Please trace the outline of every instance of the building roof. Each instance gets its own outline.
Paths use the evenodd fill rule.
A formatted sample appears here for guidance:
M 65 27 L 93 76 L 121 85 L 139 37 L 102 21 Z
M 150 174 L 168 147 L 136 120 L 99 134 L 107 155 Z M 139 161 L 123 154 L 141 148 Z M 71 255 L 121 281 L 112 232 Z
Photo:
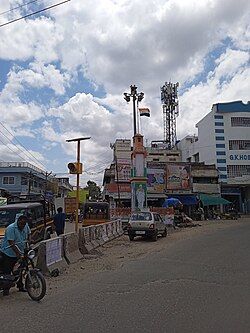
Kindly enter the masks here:
M 219 103 L 213 104 L 213 108 L 216 110 L 214 111 L 220 113 L 235 112 L 250 112 L 250 101 L 246 104 L 241 101 L 232 101 L 234 102 L 223 103 Z

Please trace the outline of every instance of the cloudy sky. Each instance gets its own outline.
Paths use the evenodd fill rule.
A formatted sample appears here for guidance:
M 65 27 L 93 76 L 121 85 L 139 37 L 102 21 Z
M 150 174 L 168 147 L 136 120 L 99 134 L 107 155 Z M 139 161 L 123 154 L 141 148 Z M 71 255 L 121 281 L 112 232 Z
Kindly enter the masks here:
M 82 185 L 90 179 L 101 183 L 103 171 L 110 163 L 112 159 L 110 144 L 117 138 L 129 138 L 133 135 L 132 124 L 132 105 L 125 102 L 123 93 L 128 92 L 131 84 L 137 85 L 138 89 L 146 94 L 141 106 L 150 107 L 152 118 L 143 117 L 141 125 L 141 131 L 147 141 L 163 139 L 163 121 L 160 97 L 160 88 L 166 81 L 179 82 L 180 115 L 177 122 L 178 140 L 189 134 L 196 133 L 195 124 L 210 110 L 213 103 L 240 100 L 247 102 L 250 98 L 250 74 L 249 61 L 250 39 L 250 0 L 133 0 L 72 0 L 64 4 L 48 11 L 0 28 L 0 161 L 29 161 L 62 176 L 67 170 L 67 162 L 75 160 L 75 144 L 65 143 L 66 139 L 82 136 L 91 136 L 91 140 L 82 143 L 82 160 L 86 171 L 82 177 Z M 0 0 L 0 25 L 6 22 L 54 4 L 61 0 Z

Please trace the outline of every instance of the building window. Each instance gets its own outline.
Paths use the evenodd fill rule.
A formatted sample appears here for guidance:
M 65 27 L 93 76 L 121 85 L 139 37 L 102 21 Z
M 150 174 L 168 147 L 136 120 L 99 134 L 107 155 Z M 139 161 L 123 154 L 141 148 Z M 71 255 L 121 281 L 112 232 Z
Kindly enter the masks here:
M 227 175 L 222 174 L 222 175 L 219 176 L 220 179 L 227 179 Z
M 250 117 L 231 117 L 231 126 L 234 127 L 250 127 Z
M 229 150 L 250 150 L 250 140 L 229 140 Z
M 214 119 L 223 119 L 223 115 L 214 115 Z
M 226 139 L 222 136 L 216 136 L 216 140 L 219 141 L 224 141 Z
M 226 159 L 217 159 L 217 163 L 226 163 Z
M 6 185 L 14 185 L 15 183 L 15 177 L 4 176 L 3 179 L 3 184 Z
M 250 165 L 228 165 L 227 168 L 227 173 L 229 178 L 240 177 L 247 175 L 250 175 Z
M 216 148 L 225 148 L 225 144 L 216 144 Z
M 28 185 L 28 181 L 26 177 L 21 177 L 21 185 Z
M 224 133 L 224 129 L 215 129 L 215 133 Z
M 197 162 L 198 164 L 199 160 L 199 153 L 196 153 L 194 156 L 194 162 Z
M 224 155 L 225 157 L 226 153 L 225 151 L 218 151 L 215 153 L 219 156 L 220 154 L 220 156 Z
M 221 171 L 227 171 L 227 168 L 225 167 L 218 167 L 218 170 Z
M 215 122 L 215 126 L 224 126 L 224 123 L 222 122 Z

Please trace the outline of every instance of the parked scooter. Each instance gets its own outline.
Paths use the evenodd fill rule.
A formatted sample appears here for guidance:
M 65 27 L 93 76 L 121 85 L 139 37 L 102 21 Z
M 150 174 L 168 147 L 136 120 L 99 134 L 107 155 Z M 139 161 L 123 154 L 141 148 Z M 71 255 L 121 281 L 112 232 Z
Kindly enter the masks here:
M 33 260 L 35 256 L 35 251 L 27 247 L 24 252 L 23 257 L 18 261 L 13 270 L 13 274 L 9 275 L 3 274 L 0 268 L 0 290 L 3 290 L 7 288 L 14 287 L 21 278 L 25 283 L 25 287 L 31 299 L 35 301 L 39 301 L 45 296 L 46 292 L 46 282 L 44 277 L 40 270 L 36 269 Z M 0 251 L 0 267 L 1 269 L 2 256 Z

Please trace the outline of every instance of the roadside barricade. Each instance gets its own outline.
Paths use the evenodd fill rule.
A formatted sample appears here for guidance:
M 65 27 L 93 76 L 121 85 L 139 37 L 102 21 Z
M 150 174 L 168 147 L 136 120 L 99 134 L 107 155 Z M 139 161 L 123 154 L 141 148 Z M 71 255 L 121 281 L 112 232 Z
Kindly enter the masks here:
M 109 241 L 109 238 L 107 232 L 107 224 L 102 224 L 101 226 L 100 224 L 101 230 L 101 232 L 102 238 L 104 242 L 105 243 Z
M 100 246 L 104 244 L 105 242 L 102 236 L 102 225 L 96 225 L 95 228 L 95 234 L 96 240 Z
M 67 267 L 67 263 L 63 255 L 63 238 L 61 237 L 58 237 L 47 240 L 41 242 L 38 247 L 37 260 L 36 267 L 40 269 L 44 274 L 52 274 L 53 271 L 58 270 L 59 272 L 63 270 Z
M 113 231 L 113 227 L 112 222 L 108 222 L 107 224 L 106 222 L 107 234 L 109 240 L 115 239 L 114 238 Z
M 118 230 L 117 226 L 118 228 L 118 220 L 111 222 L 112 224 L 112 233 L 114 237 L 115 238 L 119 237 Z
M 82 258 L 82 254 L 80 252 L 78 244 L 78 235 L 73 232 L 70 233 L 62 235 L 63 241 L 63 250 L 65 258 L 68 264 L 77 262 L 78 260 Z
M 91 241 L 90 228 L 92 227 L 84 227 L 79 229 L 79 248 L 81 253 L 84 254 L 90 253 L 90 251 L 94 249 L 94 247 Z
M 97 236 L 96 233 L 96 226 L 89 226 L 90 232 L 89 230 L 90 234 L 90 240 L 93 247 L 93 249 L 97 248 L 99 245 L 98 241 L 96 237 Z
M 117 220 L 117 232 L 119 236 L 123 235 L 124 234 L 123 225 L 122 227 L 122 222 L 119 218 L 119 220 Z

